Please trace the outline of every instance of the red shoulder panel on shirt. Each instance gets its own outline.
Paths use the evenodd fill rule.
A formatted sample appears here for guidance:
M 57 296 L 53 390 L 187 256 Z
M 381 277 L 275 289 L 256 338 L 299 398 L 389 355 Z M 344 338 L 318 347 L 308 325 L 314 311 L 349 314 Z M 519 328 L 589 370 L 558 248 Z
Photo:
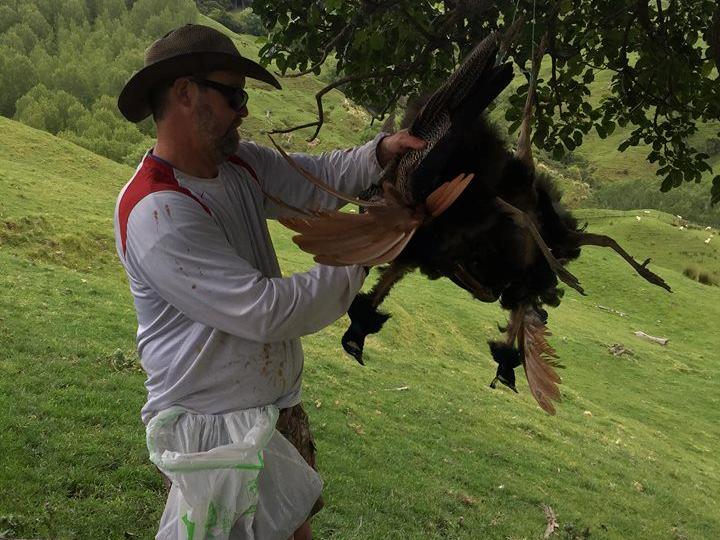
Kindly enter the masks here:
M 141 166 L 122 195 L 118 209 L 118 216 L 122 250 L 124 255 L 126 250 L 127 234 L 127 225 L 130 214 L 136 205 L 145 197 L 153 193 L 163 191 L 175 191 L 188 196 L 197 202 L 208 214 L 212 215 L 208 207 L 187 189 L 179 185 L 171 166 L 148 154 L 144 158 Z
M 258 178 L 253 168 L 243 160 L 236 155 L 232 154 L 228 159 L 232 164 L 238 165 L 246 169 L 256 182 L 258 182 Z

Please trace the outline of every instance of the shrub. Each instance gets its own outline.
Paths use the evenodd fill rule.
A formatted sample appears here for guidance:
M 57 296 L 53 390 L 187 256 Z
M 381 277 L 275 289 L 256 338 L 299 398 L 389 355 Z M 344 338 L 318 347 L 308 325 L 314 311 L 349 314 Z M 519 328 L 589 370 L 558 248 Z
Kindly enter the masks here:
M 701 284 L 710 285 L 717 285 L 716 281 L 714 279 L 711 274 L 706 271 L 700 271 L 698 274 L 697 279 Z
M 687 266 L 683 271 L 683 275 L 693 280 L 697 280 L 698 272 L 698 268 L 692 265 L 691 266 Z
M 715 276 L 709 272 L 693 264 L 694 265 L 688 265 L 683 271 L 683 275 L 702 284 L 710 286 L 720 286 L 720 280 Z

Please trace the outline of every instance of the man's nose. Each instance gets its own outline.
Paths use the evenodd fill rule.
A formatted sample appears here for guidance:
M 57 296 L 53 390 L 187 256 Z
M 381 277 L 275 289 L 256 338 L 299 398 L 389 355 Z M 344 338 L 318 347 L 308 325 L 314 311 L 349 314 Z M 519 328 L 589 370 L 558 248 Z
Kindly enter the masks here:
M 244 118 L 248 116 L 249 112 L 247 106 L 244 106 L 238 111 L 238 115 L 242 118 Z

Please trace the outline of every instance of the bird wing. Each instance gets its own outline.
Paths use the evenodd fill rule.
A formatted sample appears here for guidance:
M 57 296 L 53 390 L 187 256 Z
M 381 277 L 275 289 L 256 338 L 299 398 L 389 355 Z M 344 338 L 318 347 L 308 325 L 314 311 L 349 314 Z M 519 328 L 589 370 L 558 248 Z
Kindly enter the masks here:
M 545 337 L 551 335 L 542 321 L 533 309 L 527 309 L 523 318 L 521 331 L 518 336 L 518 340 L 522 355 L 524 368 L 531 393 L 542 409 L 553 416 L 556 412 L 551 400 L 560 401 L 560 392 L 557 385 L 561 383 L 561 379 L 554 368 L 562 367 L 557 361 L 557 353 L 547 341 Z
M 430 195 L 422 207 L 416 208 L 408 206 L 399 191 L 389 183 L 383 184 L 384 194 L 382 205 L 369 206 L 366 212 L 357 214 L 337 211 L 318 211 L 314 217 L 300 218 L 280 218 L 280 223 L 298 233 L 292 240 L 303 250 L 314 255 L 314 260 L 322 264 L 337 266 L 356 264 L 371 266 L 388 263 L 395 259 L 410 241 L 418 227 L 430 216 L 436 217 L 446 210 L 460 195 L 474 176 L 461 174 L 452 180 L 443 184 Z
M 385 184 L 383 205 L 368 207 L 365 213 L 352 213 L 336 211 L 324 211 L 311 218 L 281 218 L 280 223 L 300 234 L 293 237 L 293 241 L 304 251 L 313 254 L 316 262 L 334 266 L 340 266 L 352 264 L 373 265 L 382 264 L 392 261 L 404 248 L 422 222 L 422 215 L 413 208 L 408 207 L 390 184 Z

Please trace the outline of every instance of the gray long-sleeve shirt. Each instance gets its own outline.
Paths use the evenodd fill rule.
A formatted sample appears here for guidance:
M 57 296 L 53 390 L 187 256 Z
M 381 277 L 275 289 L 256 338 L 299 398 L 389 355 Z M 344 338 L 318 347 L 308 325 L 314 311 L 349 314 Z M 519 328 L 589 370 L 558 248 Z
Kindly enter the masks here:
M 231 162 L 221 164 L 217 178 L 202 179 L 189 176 L 148 154 L 119 196 L 115 214 L 116 247 L 130 283 L 138 318 L 137 345 L 146 377 L 148 400 L 141 413 L 145 423 L 159 411 L 176 404 L 198 412 L 215 414 L 273 403 L 282 409 L 300 402 L 303 356 L 299 337 L 317 331 L 343 315 L 361 286 L 365 275 L 361 268 L 315 265 L 310 271 L 282 278 L 265 219 L 279 217 L 285 211 L 265 198 L 246 168 Z M 294 172 L 276 151 L 243 141 L 236 155 L 253 169 L 266 191 L 295 206 L 311 208 L 338 208 L 343 202 L 318 189 Z M 375 151 L 380 136 L 368 144 L 354 149 L 315 156 L 296 154 L 292 157 L 306 169 L 342 191 L 355 194 L 369 186 L 381 174 Z

